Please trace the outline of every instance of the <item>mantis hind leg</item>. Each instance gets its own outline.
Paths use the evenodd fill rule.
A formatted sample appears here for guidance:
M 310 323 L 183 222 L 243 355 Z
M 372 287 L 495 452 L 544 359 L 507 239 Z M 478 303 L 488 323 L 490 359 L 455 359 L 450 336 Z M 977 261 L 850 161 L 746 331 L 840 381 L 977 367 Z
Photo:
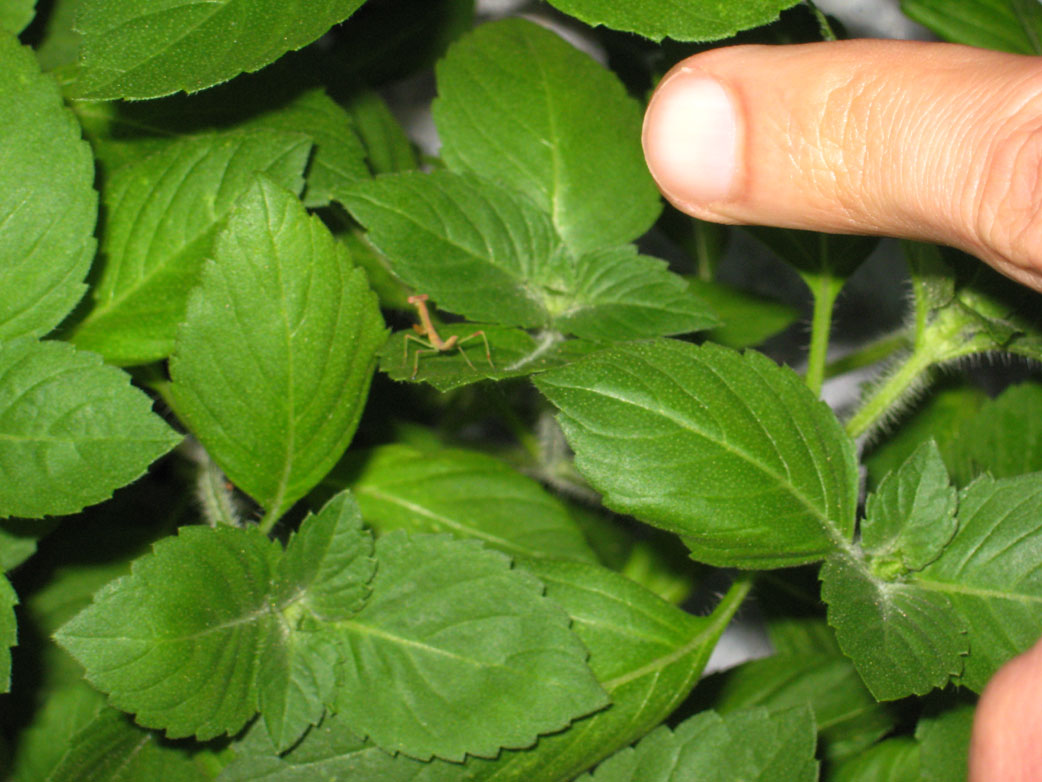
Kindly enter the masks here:
M 490 367 L 495 369 L 495 366 L 491 358 L 490 347 L 486 336 L 484 330 L 478 330 L 467 336 L 462 338 L 457 342 L 457 346 L 469 366 L 476 372 L 476 368 L 461 347 L 463 343 L 478 337 L 480 337 L 484 345 L 487 360 Z

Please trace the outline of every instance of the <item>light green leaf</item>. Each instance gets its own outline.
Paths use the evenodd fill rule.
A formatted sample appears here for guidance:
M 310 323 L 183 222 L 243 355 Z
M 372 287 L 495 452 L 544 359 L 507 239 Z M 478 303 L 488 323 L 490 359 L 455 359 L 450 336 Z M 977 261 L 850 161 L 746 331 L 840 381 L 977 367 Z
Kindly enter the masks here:
M 813 711 L 824 755 L 832 762 L 859 754 L 897 726 L 897 715 L 875 699 L 863 684 L 851 662 L 840 654 L 820 653 L 782 654 L 746 663 L 702 681 L 694 696 L 697 701 L 725 716 L 735 711 L 755 707 L 764 707 L 774 711 L 807 704 Z M 714 697 L 706 701 L 703 692 L 713 693 Z
M 258 675 L 258 704 L 264 723 L 274 747 L 280 752 L 292 746 L 310 726 L 318 724 L 323 715 L 326 705 L 334 699 L 336 687 L 336 672 L 339 654 L 333 634 L 317 628 L 311 631 L 299 629 L 285 634 L 280 642 L 266 649 Z
M 33 714 L 31 723 L 18 733 L 13 755 L 6 769 L 8 779 L 12 782 L 38 782 L 51 779 L 50 774 L 61 762 L 72 742 L 72 738 L 84 727 L 93 721 L 99 712 L 106 707 L 103 695 L 80 678 L 75 684 L 49 691 L 45 700 Z
M 237 732 L 257 710 L 257 671 L 263 653 L 277 633 L 268 601 L 272 574 L 280 548 L 254 528 L 210 527 L 182 527 L 176 537 L 167 537 L 155 545 L 153 553 L 134 561 L 131 575 L 113 581 L 95 595 L 94 602 L 55 633 L 59 643 L 85 666 L 87 680 L 109 695 L 110 704 L 135 714 L 136 721 L 143 726 L 164 729 L 171 738 L 193 735 L 202 740 Z
M 35 520 L 15 519 L 0 520 L 0 571 L 5 573 L 15 568 L 27 560 L 36 552 L 37 540 L 53 529 L 48 524 L 42 524 Z
M 164 358 L 171 353 L 178 324 L 184 320 L 189 292 L 198 282 L 205 257 L 212 257 L 214 237 L 238 200 L 253 182 L 256 172 L 265 172 L 281 185 L 299 192 L 302 172 L 312 145 L 306 136 L 269 131 L 194 137 L 164 146 L 161 151 L 115 173 L 105 188 L 106 228 L 102 241 L 103 264 L 93 294 L 93 306 L 70 337 L 79 346 L 102 353 L 111 363 L 138 364 Z
M 624 750 L 601 764 L 593 773 L 582 776 L 576 782 L 670 782 L 681 779 L 697 779 L 701 782 L 726 782 L 739 779 L 754 782 L 817 782 L 818 765 L 814 758 L 815 730 L 813 713 L 808 706 L 773 712 L 758 707 L 723 717 L 713 712 L 704 712 L 686 720 L 673 731 L 663 725 L 630 749 Z
M 531 575 L 511 568 L 506 556 L 483 548 L 475 541 L 458 541 L 446 536 L 407 535 L 397 530 L 376 541 L 378 567 L 369 601 L 353 619 L 337 624 L 344 650 L 336 709 L 357 733 L 370 737 L 380 748 L 424 759 L 436 756 L 460 762 L 466 753 L 491 758 L 503 747 L 529 747 L 539 734 L 559 731 L 575 719 L 606 706 L 609 700 L 586 664 L 586 650 L 568 628 L 568 617 L 557 605 L 542 596 L 543 585 Z
M 852 539 L 857 498 L 857 474 L 853 446 L 830 410 L 816 399 L 795 374 L 757 353 L 740 354 L 711 344 L 698 347 L 688 343 L 661 340 L 613 347 L 537 377 L 536 385 L 561 410 L 559 420 L 576 455 L 576 465 L 612 509 L 683 535 L 695 558 L 711 564 L 757 568 L 783 567 L 820 560 Z
M 94 232 L 97 214 L 97 193 L 93 190 L 94 170 L 90 148 L 81 138 L 79 126 L 64 105 L 56 82 L 42 74 L 30 50 L 20 46 L 14 37 L 0 30 L 0 340 L 25 335 L 41 336 L 52 330 L 69 312 L 85 292 L 83 281 L 95 252 Z
M 151 411 L 151 399 L 130 384 L 128 374 L 102 363 L 101 356 L 76 350 L 69 344 L 23 338 L 0 343 L 0 474 L 0 516 L 36 517 L 74 513 L 111 496 L 112 491 L 142 476 L 149 464 L 176 445 L 181 438 Z
M 449 168 L 495 179 L 522 193 L 552 218 L 554 228 L 574 252 L 580 252 L 625 243 L 645 233 L 661 210 L 659 197 L 646 167 L 640 147 L 641 109 L 614 75 L 546 29 L 525 20 L 513 19 L 483 25 L 455 44 L 437 68 L 439 97 L 432 108 L 443 145 L 441 153 Z
M 656 41 L 668 37 L 680 41 L 707 41 L 727 38 L 740 31 L 764 25 L 776 20 L 781 11 L 796 4 L 799 0 L 748 0 L 738 3 L 725 0 L 700 0 L 696 2 L 680 4 L 648 3 L 637 0 L 550 0 L 552 5 L 592 26 L 602 25 L 613 29 L 636 33 Z
M 548 290 L 543 296 L 553 317 L 553 329 L 590 340 L 613 341 L 680 334 L 707 329 L 720 324 L 709 306 L 695 295 L 683 279 L 669 271 L 664 261 L 639 254 L 634 246 L 628 245 L 592 252 L 580 257 L 562 280 L 543 283 Z
M 901 7 L 905 14 L 949 41 L 985 48 L 1031 55 L 1042 54 L 1042 6 L 1035 0 L 963 0 L 953 3 L 942 0 L 902 0 Z
M 1042 415 L 1042 385 L 1035 383 L 1023 383 L 1004 390 L 996 399 L 983 402 L 977 414 L 963 421 L 951 446 L 950 460 L 953 465 L 953 478 L 959 485 L 966 485 L 981 473 L 986 471 L 996 478 L 1011 477 L 1031 472 L 1042 471 Z
M 912 694 L 921 695 L 946 684 L 948 679 L 961 673 L 969 646 L 965 624 L 943 592 L 922 588 L 914 582 L 891 582 L 874 578 L 862 563 L 838 554 L 826 561 L 821 572 L 823 598 L 828 605 L 828 620 L 835 630 L 841 648 L 853 661 L 866 686 L 878 700 L 892 700 Z
M 489 343 L 489 352 L 486 357 L 484 342 L 476 336 L 449 351 L 433 352 L 412 340 L 406 340 L 407 335 L 416 336 L 412 330 L 393 333 L 380 351 L 380 369 L 395 380 L 425 382 L 442 392 L 487 379 L 499 380 L 516 377 L 525 377 L 551 368 L 568 364 L 601 347 L 597 342 L 564 338 L 554 332 L 543 332 L 533 335 L 519 329 L 477 323 L 459 323 L 436 327 L 443 340 L 456 335 L 461 341 L 481 331 Z
M 338 460 L 352 438 L 365 401 L 378 347 L 386 340 L 382 319 L 362 269 L 353 268 L 345 248 L 336 242 L 318 218 L 308 216 L 298 199 L 263 176 L 244 195 L 215 244 L 215 261 L 206 265 L 202 283 L 192 296 L 171 364 L 170 398 L 177 413 L 230 479 L 276 516 L 309 491 Z
M 334 25 L 349 17 L 365 0 L 217 0 L 213 2 L 172 5 L 165 0 L 143 0 L 130 4 L 114 4 L 105 0 L 82 0 L 76 26 L 83 38 L 76 97 L 91 99 L 143 99 L 159 97 L 180 91 L 196 92 L 244 73 L 256 71 L 287 53 L 314 41 Z
M 76 14 L 80 0 L 55 0 L 49 5 L 49 12 L 43 27 L 39 43 L 34 48 L 37 59 L 44 71 L 52 71 L 61 66 L 71 66 L 75 61 L 79 53 L 80 36 L 73 29 Z
M 969 654 L 959 683 L 979 692 L 1000 665 L 1015 655 L 1028 649 L 1042 633 L 1042 476 L 1035 474 L 997 480 L 983 476 L 961 492 L 958 513 L 958 532 L 939 558 L 915 576 L 920 586 L 948 599 L 969 632 Z
M 861 525 L 861 545 L 870 556 L 869 566 L 872 571 L 889 580 L 910 570 L 920 570 L 938 557 L 956 532 L 957 524 L 955 517 L 957 492 L 950 484 L 947 471 L 935 442 L 930 440 L 915 451 L 896 473 L 889 474 L 867 500 L 866 517 Z
M 317 514 L 308 514 L 297 533 L 291 537 L 278 569 L 275 593 L 279 602 L 288 605 L 298 601 L 314 617 L 324 620 L 349 618 L 360 610 L 370 593 L 368 585 L 376 570 L 371 532 L 363 528 L 363 520 L 357 504 L 350 492 L 342 491 L 328 501 Z
M 711 330 L 707 337 L 713 341 L 734 348 L 743 348 L 755 346 L 789 326 L 797 320 L 799 313 L 795 308 L 781 302 L 759 297 L 719 282 L 689 279 L 691 290 L 700 299 L 706 302 L 724 324 Z
M 463 538 L 475 538 L 512 556 L 569 558 L 591 562 L 597 561 L 565 506 L 541 485 L 494 458 L 475 451 L 445 449 L 431 453 L 400 445 L 389 445 L 357 453 L 338 467 L 332 479 L 335 486 L 350 485 L 365 518 L 380 534 L 400 527 L 415 532 L 448 532 Z
M 35 13 L 35 0 L 0 0 L 0 31 L 5 31 L 17 36 L 33 20 Z
M 921 782 L 919 755 L 919 746 L 915 740 L 909 737 L 899 736 L 879 743 L 859 755 L 851 758 L 836 768 L 833 776 L 829 778 L 837 782 L 877 782 L 882 779 L 891 782 Z
M 6 576 L 0 575 L 0 692 L 10 692 L 11 676 L 11 648 L 16 645 L 18 640 L 17 623 L 14 608 L 18 603 L 18 597 Z
M 114 709 L 103 709 L 95 718 L 72 737 L 69 747 L 61 762 L 47 778 L 47 782 L 140 782 L 144 780 L 162 780 L 166 782 L 203 782 L 211 778 L 194 763 L 186 750 L 162 741 L 157 734 L 139 728 L 125 715 Z
M 437 171 L 430 174 L 410 172 L 359 182 L 339 196 L 352 215 L 369 229 L 369 240 L 391 260 L 393 271 L 415 290 L 428 295 L 443 308 L 475 320 L 527 327 L 548 326 L 551 317 L 535 286 L 553 267 L 565 264 L 563 250 L 548 217 L 522 198 L 505 189 L 473 176 Z

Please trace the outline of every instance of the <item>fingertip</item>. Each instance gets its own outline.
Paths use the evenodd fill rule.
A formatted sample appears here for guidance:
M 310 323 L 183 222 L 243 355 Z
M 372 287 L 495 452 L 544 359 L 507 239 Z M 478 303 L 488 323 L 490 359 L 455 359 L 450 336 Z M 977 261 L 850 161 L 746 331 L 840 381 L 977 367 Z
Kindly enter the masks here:
M 738 175 L 739 122 L 734 99 L 721 82 L 696 68 L 681 66 L 666 78 L 652 97 L 645 116 L 643 142 L 647 164 L 662 193 L 682 210 L 694 213 L 706 205 L 727 200 L 733 194 Z

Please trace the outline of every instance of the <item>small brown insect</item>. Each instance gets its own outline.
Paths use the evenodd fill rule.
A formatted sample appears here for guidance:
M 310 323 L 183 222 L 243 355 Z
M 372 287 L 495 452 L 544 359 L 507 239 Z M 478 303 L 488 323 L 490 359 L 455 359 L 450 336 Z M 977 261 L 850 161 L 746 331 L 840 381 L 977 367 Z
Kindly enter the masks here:
M 403 340 L 403 363 L 407 362 L 409 340 L 418 343 L 421 347 L 415 351 L 413 369 L 410 379 L 415 378 L 418 372 L 420 354 L 448 352 L 454 348 L 458 350 L 470 368 L 476 372 L 476 368 L 466 354 L 460 347 L 463 343 L 478 337 L 483 341 L 489 366 L 495 368 L 491 358 L 489 343 L 483 330 L 478 330 L 462 338 L 455 334 L 446 339 L 441 338 L 431 320 L 427 305 L 429 297 L 426 293 L 409 296 L 407 302 L 416 307 L 421 323 L 412 326 L 418 336 L 406 333 Z

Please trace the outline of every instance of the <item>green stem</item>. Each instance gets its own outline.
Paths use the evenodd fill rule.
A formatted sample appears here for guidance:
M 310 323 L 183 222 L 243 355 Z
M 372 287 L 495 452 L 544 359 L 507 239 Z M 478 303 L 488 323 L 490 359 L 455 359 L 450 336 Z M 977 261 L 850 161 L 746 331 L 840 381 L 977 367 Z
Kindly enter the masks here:
M 277 505 L 265 513 L 258 526 L 259 531 L 265 535 L 269 535 L 281 516 L 282 515 L 276 511 Z
M 899 350 L 909 347 L 909 338 L 907 334 L 902 333 L 894 335 L 889 335 L 863 346 L 858 350 L 828 364 L 825 368 L 825 380 L 834 377 L 875 364 L 889 357 Z
M 806 384 L 816 396 L 820 394 L 825 375 L 828 349 L 835 301 L 844 282 L 824 273 L 813 278 L 808 278 L 814 300 L 814 308 L 811 327 L 811 337 L 805 379 Z

